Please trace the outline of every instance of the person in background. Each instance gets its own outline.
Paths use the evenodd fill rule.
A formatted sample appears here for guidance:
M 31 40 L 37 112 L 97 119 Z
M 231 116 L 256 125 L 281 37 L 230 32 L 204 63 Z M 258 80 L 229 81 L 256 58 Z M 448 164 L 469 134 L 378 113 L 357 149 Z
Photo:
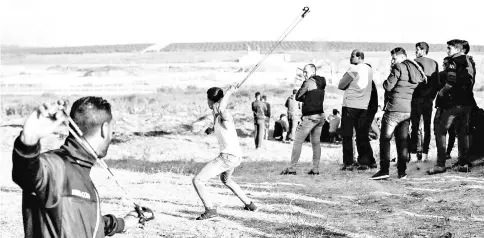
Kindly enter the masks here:
M 444 60 L 444 69 L 446 76 L 446 80 L 445 84 L 440 90 L 438 94 L 438 98 L 442 98 L 442 103 L 438 109 L 434 118 L 434 125 L 437 149 L 437 164 L 426 172 L 430 175 L 446 172 L 445 162 L 446 162 L 446 152 L 447 132 L 453 123 L 458 133 L 458 143 L 459 153 L 458 162 L 452 167 L 460 172 L 469 172 L 471 165 L 469 159 L 469 128 L 470 114 L 473 107 L 475 107 L 475 100 L 473 95 L 474 77 L 474 68 L 467 55 L 464 54 L 465 50 L 463 46 L 463 41 L 455 39 L 447 42 L 447 50 L 448 56 Z
M 414 60 L 408 60 L 405 50 L 401 47 L 397 47 L 391 51 L 392 61 L 392 66 L 390 74 L 387 79 L 383 82 L 383 87 L 385 91 L 385 112 L 382 119 L 382 123 L 380 141 L 380 170 L 369 179 L 375 180 L 389 179 L 390 159 L 390 147 L 392 138 L 395 133 L 395 139 L 398 157 L 397 167 L 398 169 L 398 179 L 407 179 L 406 168 L 409 154 L 408 151 L 408 141 L 411 107 L 411 103 L 414 91 L 417 87 L 419 83 L 426 81 L 426 77 L 422 68 Z
M 290 166 L 281 172 L 282 175 L 296 175 L 296 166 L 299 160 L 301 153 L 302 145 L 305 139 L 309 135 L 311 135 L 311 141 L 313 152 L 313 168 L 307 173 L 310 175 L 319 175 L 319 164 L 321 156 L 321 149 L 320 140 L 322 128 L 325 122 L 324 109 L 323 105 L 325 93 L 326 79 L 316 75 L 316 66 L 313 64 L 309 64 L 305 66 L 303 73 L 305 80 L 296 95 L 296 100 L 303 102 L 302 109 L 302 121 L 297 128 L 291 156 Z
M 251 106 L 254 117 L 254 121 L 255 133 L 254 132 L 255 147 L 256 149 L 260 149 L 262 147 L 263 139 L 265 128 L 265 117 L 267 109 L 266 108 L 266 104 L 261 101 L 261 96 L 260 92 L 256 92 L 255 95 L 255 101 L 253 101 Z
M 350 60 L 351 66 L 340 81 L 338 87 L 339 89 L 344 91 L 342 107 L 342 118 L 341 122 L 343 142 L 343 165 L 342 170 L 347 170 L 351 171 L 355 168 L 359 170 L 367 170 L 372 163 L 373 154 L 368 135 L 371 123 L 368 119 L 367 112 L 372 92 L 373 72 L 370 66 L 364 62 L 364 53 L 360 50 L 356 49 L 351 52 Z M 353 131 L 355 131 L 356 137 L 356 145 L 358 152 L 357 162 L 355 162 L 353 146 Z
M 419 84 L 415 90 L 413 95 L 411 109 L 411 128 L 410 161 L 414 162 L 418 160 L 417 153 L 421 154 L 422 161 L 426 161 L 428 157 L 428 154 L 431 137 L 431 122 L 433 103 L 439 89 L 439 84 L 440 80 L 439 73 L 439 68 L 436 61 L 427 57 L 429 46 L 426 42 L 418 42 L 415 46 L 416 51 L 415 53 L 417 58 L 415 60 L 423 69 L 427 78 L 427 81 Z M 422 119 L 423 121 L 423 140 L 420 132 L 421 124 Z M 421 147 L 421 151 L 419 151 L 419 147 Z
M 268 140 L 269 134 L 270 123 L 271 113 L 271 107 L 270 103 L 267 102 L 267 96 L 265 95 L 263 95 L 261 99 L 262 99 L 262 102 L 264 102 L 266 106 L 265 117 L 265 122 L 264 139 L 267 140 Z
M 286 101 L 285 106 L 287 109 L 287 118 L 289 126 L 288 132 L 286 137 L 286 141 L 293 141 L 293 137 L 295 134 L 296 129 L 300 121 L 301 115 L 301 102 L 298 102 L 295 97 L 298 90 L 297 89 L 293 89 L 293 93 Z
M 280 117 L 280 119 L 275 122 L 274 126 L 274 130 L 273 137 L 275 140 L 282 141 L 284 140 L 284 132 L 287 132 L 288 130 L 288 124 L 286 121 L 286 116 L 285 114 L 281 114 Z
M 333 115 L 332 113 L 329 117 L 328 115 L 327 121 L 329 122 L 329 131 L 328 129 L 329 135 L 329 141 L 330 143 L 334 143 L 336 140 L 338 136 L 338 129 L 340 125 L 341 119 L 339 111 L 337 109 L 333 109 Z

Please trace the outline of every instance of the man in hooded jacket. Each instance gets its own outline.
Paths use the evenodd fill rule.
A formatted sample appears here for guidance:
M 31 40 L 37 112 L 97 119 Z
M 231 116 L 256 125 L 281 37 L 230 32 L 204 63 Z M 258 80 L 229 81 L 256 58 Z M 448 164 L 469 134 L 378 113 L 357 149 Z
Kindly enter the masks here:
M 385 91 L 385 101 L 384 114 L 382 120 L 382 124 L 380 140 L 380 170 L 370 178 L 373 180 L 389 179 L 390 155 L 390 145 L 394 132 L 398 158 L 398 178 L 403 179 L 407 178 L 406 169 L 406 164 L 408 160 L 408 137 L 411 109 L 411 105 L 413 94 L 419 83 L 426 81 L 426 76 L 421 67 L 414 61 L 408 59 L 405 50 L 399 47 L 391 50 L 392 62 L 392 68 L 389 77 L 383 83 L 383 87 Z

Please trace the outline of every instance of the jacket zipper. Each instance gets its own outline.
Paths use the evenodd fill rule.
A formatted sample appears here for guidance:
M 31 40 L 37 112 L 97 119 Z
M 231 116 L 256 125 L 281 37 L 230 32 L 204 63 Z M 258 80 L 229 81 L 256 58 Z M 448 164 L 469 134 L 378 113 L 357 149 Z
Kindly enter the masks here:
M 100 199 L 96 188 L 94 186 L 94 190 L 96 195 L 96 223 L 94 231 L 92 238 L 96 237 L 97 232 L 99 227 L 99 223 L 100 213 L 99 215 L 100 209 L 100 201 L 99 201 Z

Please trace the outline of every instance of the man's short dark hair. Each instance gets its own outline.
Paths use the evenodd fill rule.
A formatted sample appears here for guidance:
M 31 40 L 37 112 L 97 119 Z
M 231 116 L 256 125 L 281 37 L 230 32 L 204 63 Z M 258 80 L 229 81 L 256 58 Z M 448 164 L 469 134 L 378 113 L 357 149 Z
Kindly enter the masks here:
M 286 116 L 285 114 L 281 114 L 280 116 L 280 120 L 281 119 Z
M 315 64 L 309 63 L 311 64 L 307 64 L 306 67 L 309 67 L 312 68 L 315 72 L 317 68 L 316 68 Z
M 406 52 L 403 48 L 399 47 L 397 47 L 390 51 L 391 55 L 395 55 L 393 54 L 397 55 L 402 54 L 406 56 L 407 56 Z
M 355 55 L 355 56 L 361 58 L 359 59 L 364 59 L 365 58 L 364 53 L 360 50 L 356 50 Z
M 427 55 L 429 50 L 429 45 L 425 42 L 418 42 L 415 46 L 422 50 L 424 50 Z
M 89 97 L 83 97 L 75 101 L 71 107 L 70 116 L 77 125 L 84 135 L 88 136 L 93 135 L 105 122 L 109 123 L 112 119 L 111 106 L 109 102 L 101 97 L 87 96 Z
M 261 98 L 261 99 L 266 100 L 267 100 L 267 96 L 265 95 L 264 94 Z
M 463 44 L 462 40 L 456 39 L 454 39 L 449 41 L 448 40 L 447 45 L 455 47 L 455 48 L 461 50 L 461 51 L 465 50 L 463 48 Z
M 207 98 L 212 101 L 214 102 L 218 102 L 222 97 L 223 99 L 224 94 L 222 89 L 217 87 L 213 87 L 207 90 Z
M 261 93 L 260 92 L 256 92 L 255 95 L 255 97 L 257 97 L 261 95 Z
M 465 40 L 461 40 L 462 45 L 464 53 L 464 54 L 468 54 L 470 50 L 470 46 L 468 42 L 468 41 Z
M 293 94 L 296 94 L 298 90 L 297 89 L 293 89 L 292 93 L 293 91 Z
M 336 109 L 333 109 L 333 114 L 336 115 L 340 112 Z

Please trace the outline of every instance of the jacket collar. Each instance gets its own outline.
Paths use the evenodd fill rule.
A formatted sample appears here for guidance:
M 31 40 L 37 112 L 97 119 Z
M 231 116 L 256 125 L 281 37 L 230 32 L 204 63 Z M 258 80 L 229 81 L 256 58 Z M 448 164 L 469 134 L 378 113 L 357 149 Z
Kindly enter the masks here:
M 65 149 L 69 156 L 73 158 L 77 163 L 83 166 L 91 168 L 95 163 L 96 162 L 96 158 L 95 158 L 87 152 L 73 136 L 69 135 L 66 139 L 64 144 L 61 148 Z
M 465 55 L 461 52 L 457 53 L 451 56 L 452 58 L 456 58 L 460 56 Z

